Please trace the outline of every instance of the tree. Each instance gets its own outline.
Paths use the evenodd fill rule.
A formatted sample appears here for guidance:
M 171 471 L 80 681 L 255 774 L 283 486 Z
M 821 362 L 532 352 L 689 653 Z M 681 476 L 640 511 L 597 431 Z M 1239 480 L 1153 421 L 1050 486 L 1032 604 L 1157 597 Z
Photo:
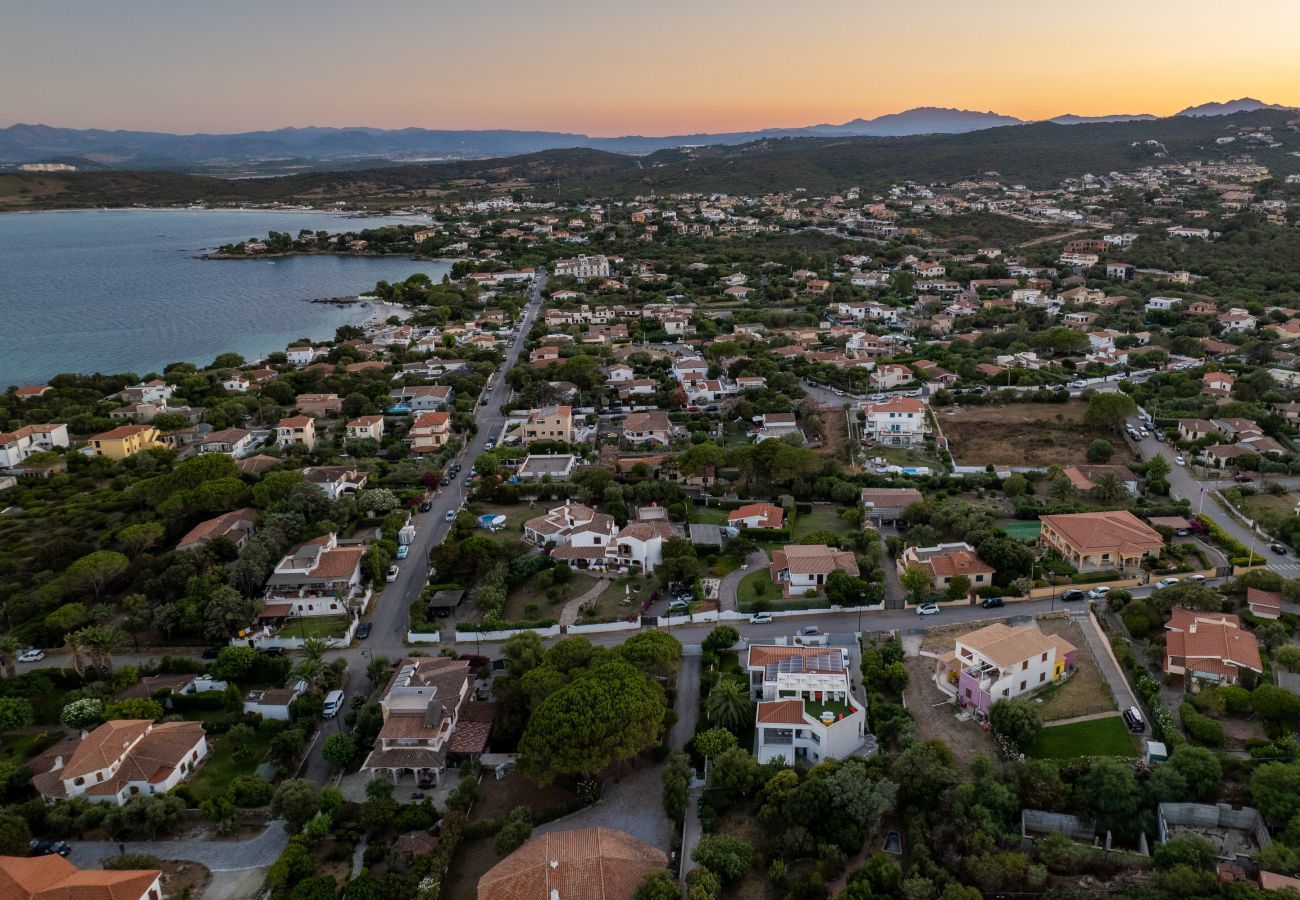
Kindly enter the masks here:
M 1204 836 L 1197 834 L 1180 834 L 1155 847 L 1152 860 L 1158 868 L 1167 869 L 1180 865 L 1185 865 L 1200 869 L 1212 869 L 1217 859 L 1217 852 L 1213 844 Z
M 682 654 L 682 645 L 677 639 L 665 631 L 651 630 L 637 633 L 618 646 L 617 653 L 634 667 L 658 679 L 672 681 L 680 665 Z
M 352 762 L 356 755 L 356 743 L 350 735 L 341 733 L 335 733 L 326 739 L 322 747 L 322 755 L 324 759 L 336 768 L 340 769 L 344 768 Z
M 165 712 L 162 704 L 156 700 L 145 698 L 132 698 L 128 699 L 109 701 L 104 708 L 104 719 L 111 720 L 134 719 L 156 721 L 162 718 Z
M 957 600 L 967 597 L 971 588 L 971 582 L 969 577 L 962 574 L 950 577 L 947 585 L 946 594 L 947 598 L 951 600 Z
M 1113 456 L 1114 452 L 1114 448 L 1111 442 L 1100 438 L 1091 442 L 1088 447 L 1086 453 L 1087 462 L 1095 464 L 1103 464 L 1108 463 Z
M 737 731 L 753 721 L 752 705 L 747 687 L 736 679 L 724 678 L 710 691 L 705 701 L 705 710 L 708 720 L 732 731 Z
M 1258 767 L 1252 777 L 1250 785 L 1252 801 L 1270 823 L 1289 822 L 1300 810 L 1300 763 L 1267 762 Z
M 1085 423 L 1093 428 L 1112 431 L 1119 434 L 1126 420 L 1136 412 L 1137 406 L 1132 397 L 1119 392 L 1096 392 L 1089 397 L 1084 418 Z
M 702 643 L 702 649 L 715 654 L 729 649 L 739 642 L 740 638 L 739 632 L 733 627 L 726 625 L 720 625 L 713 628 Z
M 79 677 L 84 677 L 85 665 L 85 646 L 80 634 L 70 633 L 64 636 L 64 643 L 69 655 L 69 659 L 75 671 Z
M 0 854 L 19 857 L 25 856 L 30 852 L 28 843 L 31 839 L 31 834 L 26 820 L 21 816 L 14 814 L 5 814 L 0 817 Z
M 1178 775 L 1184 782 L 1189 796 L 1195 800 L 1207 800 L 1217 795 L 1222 783 L 1222 767 L 1214 753 L 1208 749 L 1185 744 L 1178 747 L 1166 764 L 1160 767 L 1157 771 L 1168 770 Z
M 1066 476 L 1062 475 L 1053 480 L 1050 485 L 1048 491 L 1049 498 L 1059 503 L 1067 502 L 1075 497 L 1076 492 L 1074 486 Z
M 271 801 L 270 810 L 272 817 L 284 820 L 285 829 L 291 836 L 301 832 L 307 821 L 316 815 L 320 806 L 320 799 L 316 783 L 306 779 L 291 779 L 282 783 L 275 791 Z
M 94 666 L 104 674 L 112 673 L 113 668 L 113 656 L 121 647 L 126 637 L 116 628 L 104 626 L 90 626 L 81 630 L 80 636 Z
M 1171 466 L 1164 456 L 1157 454 L 1148 461 L 1146 469 L 1146 478 L 1148 482 L 1166 480 L 1171 471 Z
M 498 855 L 505 856 L 512 852 L 524 843 L 531 835 L 533 827 L 532 812 L 528 807 L 521 806 L 512 809 L 495 838 L 494 847 Z
M 999 699 L 993 703 L 990 709 L 990 726 L 994 733 L 1002 736 L 1018 749 L 1023 751 L 1031 745 L 1041 730 L 1042 722 L 1037 708 L 1030 702 L 1018 699 Z
M 633 896 L 633 900 L 680 900 L 681 890 L 668 872 L 663 869 L 657 869 L 650 872 L 637 888 Z
M 692 860 L 716 874 L 725 882 L 736 881 L 749 869 L 753 859 L 753 850 L 751 845 L 743 839 L 724 834 L 712 833 L 703 835 L 691 855 Z
M 712 728 L 697 734 L 693 739 L 695 748 L 698 753 L 706 758 L 715 757 L 728 750 L 737 746 L 737 739 L 733 733 L 723 728 Z
M 131 797 L 122 807 L 111 807 L 103 821 L 104 828 L 114 839 L 137 838 L 152 840 L 174 831 L 182 821 L 186 810 L 186 804 L 180 796 L 173 794 L 152 796 L 143 794 Z
M 103 592 L 112 582 L 125 573 L 130 567 L 130 561 L 123 553 L 101 549 L 82 557 L 71 564 L 64 573 L 65 580 L 77 589 L 91 591 L 98 601 Z
M 64 706 L 60 714 L 60 723 L 68 728 L 77 729 L 84 729 L 101 721 L 103 717 L 103 701 L 96 698 L 84 698 L 70 702 Z
M 1256 687 L 1251 693 L 1251 703 L 1256 712 L 1267 721 L 1280 724 L 1292 721 L 1300 714 L 1300 698 L 1286 690 L 1271 684 L 1264 683 Z
M 130 525 L 120 530 L 117 535 L 117 543 L 129 556 L 133 557 L 154 546 L 163 539 L 165 532 L 164 524 L 155 521 Z
M 29 726 L 35 721 L 35 712 L 30 700 L 20 697 L 0 697 L 0 732 L 6 732 Z
M 1127 762 L 1112 758 L 1101 758 L 1094 762 L 1088 772 L 1075 782 L 1075 794 L 1080 806 L 1094 814 L 1103 828 L 1126 833 L 1134 827 L 1135 819 L 1141 800 L 1141 794 L 1131 767 Z
M 545 651 L 540 637 L 535 631 L 521 631 L 515 633 L 502 644 L 501 651 L 507 663 L 507 669 L 510 675 L 519 677 L 541 664 Z
M 826 598 L 835 606 L 850 607 L 861 605 L 869 601 L 873 585 L 862 578 L 852 576 L 842 570 L 836 570 L 828 574 L 825 585 Z
M 1120 499 L 1126 492 L 1124 485 L 1116 474 L 1112 472 L 1103 472 L 1094 482 L 1091 492 L 1094 498 L 1105 503 L 1112 503 Z
M 5 678 L 13 678 L 16 674 L 17 657 L 23 647 L 13 635 L 4 635 L 0 640 L 0 655 L 2 661 Z
M 401 505 L 399 499 L 392 491 L 385 488 L 363 490 L 358 497 L 358 506 L 363 510 L 374 513 L 385 513 L 395 510 Z
M 587 777 L 602 772 L 613 763 L 631 758 L 651 746 L 659 739 L 663 726 L 665 706 L 662 688 L 630 665 L 618 659 L 597 667 L 547 696 L 535 710 L 519 743 L 522 770 L 540 784 L 546 784 L 558 775 L 579 775 Z
M 920 603 L 931 590 L 932 582 L 929 573 L 921 566 L 913 564 L 908 566 L 900 578 L 900 584 L 912 599 L 914 603 Z

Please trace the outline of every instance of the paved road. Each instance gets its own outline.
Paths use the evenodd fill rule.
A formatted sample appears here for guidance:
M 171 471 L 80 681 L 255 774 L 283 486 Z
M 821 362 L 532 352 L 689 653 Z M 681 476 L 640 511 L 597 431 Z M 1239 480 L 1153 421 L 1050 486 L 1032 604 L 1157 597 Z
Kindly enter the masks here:
M 281 822 L 273 821 L 256 837 L 242 841 L 183 841 L 125 842 L 126 853 L 148 853 L 164 859 L 193 861 L 202 864 L 214 872 L 230 872 L 271 866 L 287 844 L 288 836 Z M 122 852 L 118 842 L 83 842 L 71 842 L 72 851 L 68 859 L 80 868 L 98 868 L 103 861 Z
M 766 568 L 769 563 L 767 555 L 761 550 L 755 550 L 745 561 L 743 566 L 725 575 L 719 585 L 719 608 L 723 611 L 738 611 L 738 604 L 737 593 L 741 581 L 760 567 Z

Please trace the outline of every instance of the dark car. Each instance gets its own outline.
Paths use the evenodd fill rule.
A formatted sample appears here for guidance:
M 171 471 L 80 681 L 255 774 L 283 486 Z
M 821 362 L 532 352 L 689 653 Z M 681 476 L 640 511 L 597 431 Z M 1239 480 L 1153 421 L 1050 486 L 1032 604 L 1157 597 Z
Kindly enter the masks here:
M 284 647 L 274 646 L 258 648 L 258 652 L 271 657 L 279 657 L 285 655 Z
M 368 621 L 364 621 L 359 626 L 356 633 L 357 638 L 361 640 L 368 638 L 372 629 L 372 624 Z
M 1287 548 L 1283 545 L 1279 543 L 1274 543 L 1270 545 L 1270 550 L 1277 555 L 1285 556 L 1287 552 Z
M 424 500 L 419 506 L 420 512 L 424 513 L 429 512 L 432 508 L 433 505 L 431 500 Z
M 1249 483 L 1254 481 L 1253 477 L 1245 473 L 1240 473 L 1234 476 L 1234 481 L 1240 483 Z
M 59 840 L 30 840 L 29 847 L 32 856 L 42 856 L 56 854 L 65 857 L 69 855 L 71 848 L 67 842 Z
M 439 481 L 440 486 L 446 486 L 450 485 L 452 479 L 448 476 L 443 476 Z
M 1082 590 L 1072 589 L 1064 592 L 1059 599 L 1065 602 L 1079 601 L 1085 599 L 1085 594 Z
M 983 600 L 981 604 L 983 608 L 988 609 L 1003 607 L 1005 602 L 1003 597 L 988 597 Z
M 203 650 L 201 654 L 201 659 L 214 660 L 218 658 L 219 653 L 222 648 L 220 647 L 210 647 Z

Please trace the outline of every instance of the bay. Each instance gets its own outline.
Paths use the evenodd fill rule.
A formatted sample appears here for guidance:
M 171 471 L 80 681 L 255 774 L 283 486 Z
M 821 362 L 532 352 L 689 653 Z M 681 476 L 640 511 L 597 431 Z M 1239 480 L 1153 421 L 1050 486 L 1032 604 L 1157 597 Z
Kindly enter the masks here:
M 365 293 L 379 280 L 397 281 L 420 271 L 439 281 L 450 268 L 449 263 L 389 257 L 308 256 L 266 260 L 213 261 L 196 258 L 219 245 L 266 234 L 270 229 L 296 234 L 301 228 L 337 232 L 421 220 L 285 211 L 194 210 L 79 210 L 0 215 L 0 390 L 11 384 L 38 384 L 61 372 L 160 372 L 169 361 L 208 363 L 219 353 L 234 351 L 252 359 L 283 348 L 295 338 L 330 338 L 338 326 L 390 313 L 383 307 L 315 305 L 308 300 Z

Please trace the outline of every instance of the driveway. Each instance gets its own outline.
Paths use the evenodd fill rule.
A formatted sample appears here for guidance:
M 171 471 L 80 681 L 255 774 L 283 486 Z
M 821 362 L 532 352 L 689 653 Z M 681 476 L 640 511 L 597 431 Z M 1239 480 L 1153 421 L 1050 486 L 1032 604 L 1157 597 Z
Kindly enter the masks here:
M 753 552 L 745 561 L 743 566 L 727 574 L 722 580 L 719 586 L 719 604 L 722 611 L 738 611 L 737 594 L 740 583 L 745 577 L 761 567 L 769 566 L 769 560 L 765 552 L 760 549 Z
M 1108 640 L 1097 623 L 1096 618 L 1085 611 L 1080 615 L 1071 616 L 1078 623 L 1098 668 L 1101 674 L 1110 688 L 1116 703 L 1120 710 L 1139 705 L 1113 654 Z
M 288 836 L 281 822 L 273 820 L 258 836 L 242 841 L 183 841 L 125 842 L 125 852 L 151 854 L 163 859 L 192 861 L 204 865 L 214 873 L 231 872 L 268 867 L 273 864 L 288 842 Z M 116 842 L 70 842 L 72 849 L 68 859 L 80 868 L 98 868 L 103 861 L 122 852 L 121 845 Z

